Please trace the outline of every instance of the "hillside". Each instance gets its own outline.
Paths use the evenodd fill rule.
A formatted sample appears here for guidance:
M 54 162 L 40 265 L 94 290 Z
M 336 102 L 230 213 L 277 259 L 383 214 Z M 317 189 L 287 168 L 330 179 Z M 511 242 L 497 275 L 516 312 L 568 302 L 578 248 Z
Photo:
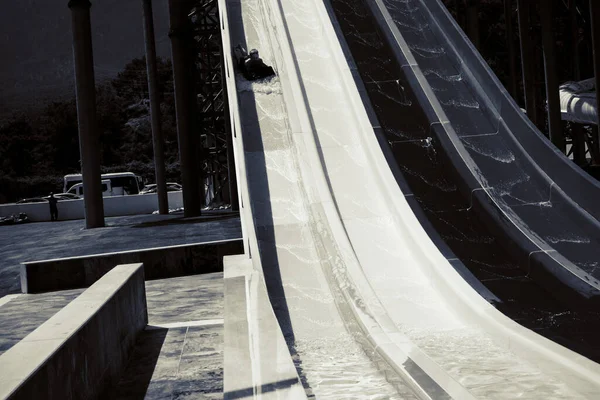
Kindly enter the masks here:
M 72 96 L 69 100 L 55 101 L 39 110 L 6 118 L 0 124 L 0 203 L 16 201 L 21 198 L 44 195 L 51 191 L 62 191 L 62 175 L 79 172 L 80 165 L 76 107 L 75 100 Z M 103 172 L 130 171 L 140 174 L 149 181 L 154 181 L 152 136 L 149 112 L 146 67 L 145 59 L 133 59 L 113 80 L 97 86 L 97 123 L 101 141 L 101 161 Z M 167 163 L 167 176 L 170 181 L 179 180 L 175 111 L 173 95 L 172 70 L 170 60 L 159 59 L 159 90 L 162 101 L 161 107 L 162 127 L 165 143 L 165 155 Z

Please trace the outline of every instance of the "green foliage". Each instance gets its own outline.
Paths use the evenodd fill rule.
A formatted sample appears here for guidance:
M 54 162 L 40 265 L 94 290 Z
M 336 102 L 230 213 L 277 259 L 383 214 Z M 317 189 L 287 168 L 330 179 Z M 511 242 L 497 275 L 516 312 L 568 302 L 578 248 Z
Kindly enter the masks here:
M 18 116 L 0 128 L 0 159 L 3 175 L 14 176 L 21 176 L 29 173 L 32 166 L 32 154 L 35 144 L 32 129 L 25 116 Z
M 69 173 L 77 173 L 80 169 L 78 130 L 76 103 L 74 98 L 68 101 L 54 102 L 41 111 L 31 115 L 16 115 L 0 125 L 0 202 L 8 202 L 62 190 L 62 175 Z M 144 58 L 132 60 L 115 79 L 97 87 L 97 127 L 101 142 L 101 160 L 103 172 L 128 171 L 139 173 L 148 181 L 154 181 L 153 151 L 148 99 L 146 63 Z M 159 94 L 161 99 L 161 116 L 165 148 L 165 157 L 169 165 L 167 173 L 170 180 L 175 180 L 179 177 L 175 112 L 171 63 L 167 60 L 158 59 Z

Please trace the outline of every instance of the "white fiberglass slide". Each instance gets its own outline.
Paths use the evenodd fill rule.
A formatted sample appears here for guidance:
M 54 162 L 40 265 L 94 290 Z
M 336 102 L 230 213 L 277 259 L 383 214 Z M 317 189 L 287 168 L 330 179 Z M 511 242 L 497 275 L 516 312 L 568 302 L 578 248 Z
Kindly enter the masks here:
M 239 76 L 235 81 L 237 92 L 236 107 L 243 141 L 243 150 L 244 173 L 238 175 L 243 201 L 251 208 L 252 221 L 245 221 L 245 235 L 251 242 L 246 251 L 258 251 L 269 296 L 306 390 L 319 398 L 427 398 L 511 398 L 515 397 L 578 398 L 599 396 L 597 371 L 582 371 L 563 365 L 541 365 L 559 354 L 556 359 L 578 360 L 576 356 L 563 349 L 539 350 L 548 342 L 527 331 L 512 327 L 459 276 L 422 229 L 400 191 L 380 149 L 352 76 L 353 71 L 344 56 L 324 4 L 319 0 L 245 0 L 227 2 L 231 44 L 259 49 L 262 59 L 277 70 L 277 77 L 263 82 L 248 82 Z M 515 342 L 520 342 L 514 353 L 509 350 Z M 530 342 L 531 354 L 522 349 Z
M 230 28 L 228 41 L 232 46 L 241 45 L 248 49 L 258 48 L 263 59 L 278 70 L 279 76 L 266 82 L 254 83 L 246 81 L 240 75 L 229 77 L 229 83 L 236 85 L 235 102 L 230 105 L 233 116 L 235 141 L 242 137 L 242 147 L 235 147 L 246 250 L 252 257 L 254 266 L 263 270 L 272 304 L 292 353 L 300 377 L 306 387 L 307 393 L 313 393 L 319 398 L 359 398 L 365 396 L 384 396 L 388 398 L 412 398 L 412 390 L 400 380 L 385 379 L 396 374 L 375 354 L 370 358 L 355 339 L 362 331 L 353 332 L 345 323 L 338 310 L 339 298 L 330 289 L 311 229 L 317 225 L 311 222 L 311 207 L 306 195 L 298 164 L 300 160 L 294 141 L 299 130 L 297 113 L 282 93 L 288 91 L 290 83 L 284 68 L 278 68 L 276 50 L 269 43 L 276 38 L 264 16 L 265 7 L 257 0 L 227 1 L 227 16 Z M 227 70 L 233 70 L 233 62 L 230 55 Z

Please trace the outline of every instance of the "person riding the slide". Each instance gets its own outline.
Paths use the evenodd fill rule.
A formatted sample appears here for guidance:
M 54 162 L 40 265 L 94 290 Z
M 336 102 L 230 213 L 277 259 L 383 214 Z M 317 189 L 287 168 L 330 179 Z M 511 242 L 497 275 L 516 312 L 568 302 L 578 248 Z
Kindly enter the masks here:
M 272 67 L 266 65 L 259 56 L 258 50 L 252 49 L 248 55 L 245 50 L 240 44 L 235 49 L 235 53 L 238 59 L 238 67 L 246 79 L 250 81 L 267 78 L 276 75 Z

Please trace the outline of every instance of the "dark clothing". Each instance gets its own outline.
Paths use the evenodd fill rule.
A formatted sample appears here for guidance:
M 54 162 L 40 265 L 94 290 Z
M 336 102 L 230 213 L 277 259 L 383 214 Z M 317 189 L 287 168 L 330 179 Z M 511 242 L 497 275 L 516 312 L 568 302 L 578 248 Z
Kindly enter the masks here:
M 273 68 L 264 64 L 263 60 L 259 58 L 257 59 L 253 59 L 249 56 L 246 56 L 244 59 L 240 60 L 240 67 L 244 76 L 248 80 L 254 80 L 266 78 L 275 75 Z
M 57 221 L 58 219 L 58 211 L 57 204 L 58 200 L 54 197 L 52 196 L 48 198 L 50 209 L 51 222 L 52 221 Z

